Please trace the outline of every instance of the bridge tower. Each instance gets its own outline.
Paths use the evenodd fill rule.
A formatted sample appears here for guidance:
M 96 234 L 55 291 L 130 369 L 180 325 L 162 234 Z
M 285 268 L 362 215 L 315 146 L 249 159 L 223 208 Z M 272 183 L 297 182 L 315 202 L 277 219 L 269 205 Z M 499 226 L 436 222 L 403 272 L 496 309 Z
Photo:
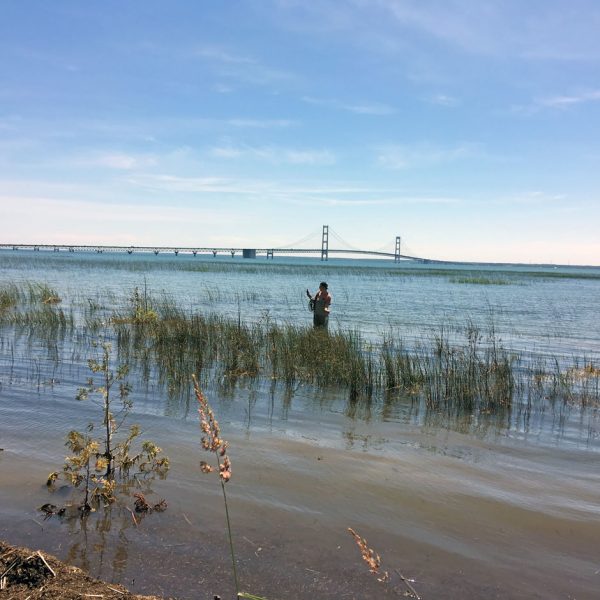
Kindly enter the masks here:
M 328 229 L 329 229 L 328 225 L 323 225 L 322 238 L 321 261 L 328 261 Z
M 401 238 L 400 236 L 396 236 L 395 246 L 394 259 L 395 262 L 400 262 L 401 250 Z

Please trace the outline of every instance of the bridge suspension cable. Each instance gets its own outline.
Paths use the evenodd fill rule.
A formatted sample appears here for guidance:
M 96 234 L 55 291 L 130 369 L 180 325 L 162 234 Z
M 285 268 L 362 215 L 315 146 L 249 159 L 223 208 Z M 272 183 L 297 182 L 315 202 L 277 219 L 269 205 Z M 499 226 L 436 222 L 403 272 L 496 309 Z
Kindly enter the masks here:
M 330 228 L 329 231 L 332 236 L 333 237 L 339 242 L 344 245 L 347 249 L 358 250 L 358 248 L 352 245 L 345 240 L 340 236 L 335 231 Z
M 382 246 L 376 249 L 375 250 L 375 251 L 380 252 L 388 252 L 392 253 L 394 252 L 395 244 L 395 239 L 386 243 Z
M 403 242 L 403 254 L 410 256 L 417 256 L 414 251 L 405 244 Z
M 320 229 L 312 232 L 300 239 L 290 244 L 285 244 L 280 246 L 274 249 L 288 248 L 292 248 L 303 245 L 312 238 L 316 239 L 320 239 L 321 233 Z

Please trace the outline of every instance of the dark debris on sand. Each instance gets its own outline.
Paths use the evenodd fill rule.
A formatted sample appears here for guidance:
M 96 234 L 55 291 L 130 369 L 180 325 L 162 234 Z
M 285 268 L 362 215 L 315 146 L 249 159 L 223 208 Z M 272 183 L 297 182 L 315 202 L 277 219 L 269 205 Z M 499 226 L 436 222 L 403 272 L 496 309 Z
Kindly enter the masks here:
M 52 555 L 29 549 L 12 546 L 0 540 L 0 599 L 21 600 L 47 600 L 51 599 L 62 600 L 82 600 L 82 598 L 100 598 L 104 600 L 162 600 L 156 596 L 142 596 L 133 594 L 121 585 L 108 583 L 92 578 L 79 568 L 64 564 Z

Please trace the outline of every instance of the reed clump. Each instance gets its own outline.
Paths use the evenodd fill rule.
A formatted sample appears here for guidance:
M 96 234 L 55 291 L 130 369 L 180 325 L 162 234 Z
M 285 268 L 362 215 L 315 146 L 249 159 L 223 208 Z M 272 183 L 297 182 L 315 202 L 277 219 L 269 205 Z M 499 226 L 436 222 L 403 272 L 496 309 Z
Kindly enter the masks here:
M 290 324 L 258 323 L 248 324 L 214 315 L 187 314 L 170 305 L 167 311 L 154 303 L 156 317 L 153 321 L 125 319 L 114 321 L 120 351 L 127 356 L 143 355 L 152 357 L 158 368 L 161 380 L 174 389 L 181 389 L 185 382 L 185 373 L 216 370 L 218 376 L 230 379 L 268 377 L 290 386 L 300 383 L 322 387 L 340 387 L 347 390 L 351 399 L 369 398 L 377 391 L 397 390 L 404 394 L 424 396 L 429 407 L 492 410 L 510 405 L 517 386 L 513 365 L 515 357 L 505 350 L 493 331 L 484 334 L 473 325 L 468 325 L 461 338 L 451 339 L 445 331 L 409 351 L 400 338 L 387 334 L 380 345 L 365 343 L 359 331 L 324 331 Z
M 72 310 L 65 310 L 56 306 L 62 301 L 55 290 L 46 284 L 36 283 L 28 283 L 23 285 L 10 284 L 0 289 L 0 324 L 14 326 L 18 328 L 28 329 L 38 337 L 49 339 L 53 337 L 61 338 L 74 328 L 75 322 Z
M 587 406 L 600 406 L 600 366 L 591 360 L 573 358 L 572 365 L 567 367 L 556 358 L 539 361 L 531 370 L 531 375 L 529 379 L 529 395 L 533 397 L 544 398 L 552 402 L 561 402 L 574 405 Z
M 452 283 L 464 284 L 477 285 L 511 285 L 512 282 L 506 279 L 502 279 L 497 277 L 473 276 L 467 277 L 458 277 L 450 279 Z
M 28 299 L 30 304 L 42 303 L 43 304 L 59 304 L 62 300 L 56 291 L 46 283 L 28 283 L 27 286 Z
M 20 299 L 20 291 L 17 285 L 11 284 L 0 287 L 0 316 L 4 312 L 16 306 Z

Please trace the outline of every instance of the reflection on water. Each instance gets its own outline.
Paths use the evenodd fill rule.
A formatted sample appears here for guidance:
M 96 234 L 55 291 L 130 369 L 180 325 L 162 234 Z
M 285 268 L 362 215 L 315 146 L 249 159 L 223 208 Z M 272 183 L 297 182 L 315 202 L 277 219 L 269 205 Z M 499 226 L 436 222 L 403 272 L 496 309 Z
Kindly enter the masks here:
M 600 410 L 595 404 L 581 406 L 563 399 L 538 398 L 533 402 L 530 395 L 523 399 L 515 398 L 512 404 L 498 407 L 493 411 L 475 407 L 473 411 L 431 407 L 424 397 L 407 394 L 399 390 L 385 390 L 380 394 L 357 394 L 337 389 L 319 389 L 300 383 L 291 385 L 272 379 L 268 381 L 235 377 L 223 377 L 215 370 L 210 370 L 202 376 L 202 384 L 217 404 L 218 409 L 231 421 L 241 423 L 249 430 L 255 423 L 275 429 L 285 423 L 287 429 L 290 425 L 290 412 L 294 412 L 294 420 L 302 413 L 317 429 L 323 414 L 340 414 L 353 421 L 406 424 L 420 427 L 424 430 L 448 429 L 479 438 L 500 434 L 519 439 L 535 439 L 540 445 L 571 444 L 597 450 Z M 4 338 L 0 344 L 0 367 L 2 374 L 0 393 L 18 389 L 34 391 L 37 395 L 57 398 L 60 404 L 68 405 L 75 392 L 88 378 L 87 358 L 94 353 L 95 338 L 82 338 L 70 343 L 37 343 L 35 338 L 15 336 L 11 342 Z M 129 379 L 134 386 L 135 412 L 185 420 L 196 419 L 196 403 L 190 387 L 170 386 L 153 368 L 147 359 L 133 363 L 138 366 L 130 374 Z

